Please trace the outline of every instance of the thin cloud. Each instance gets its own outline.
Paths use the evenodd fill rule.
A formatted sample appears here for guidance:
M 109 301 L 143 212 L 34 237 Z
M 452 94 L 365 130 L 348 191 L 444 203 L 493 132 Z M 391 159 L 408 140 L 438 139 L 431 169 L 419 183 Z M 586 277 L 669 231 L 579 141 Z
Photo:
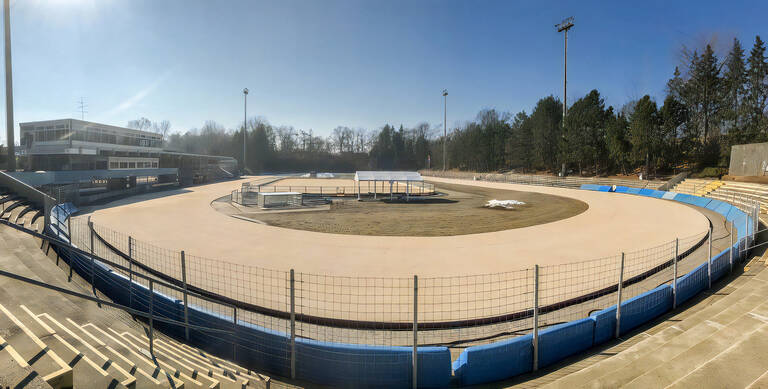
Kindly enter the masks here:
M 142 89 L 134 95 L 127 99 L 123 101 L 119 104 L 108 111 L 106 115 L 113 115 L 124 111 L 131 108 L 140 102 L 149 95 L 167 78 L 171 71 L 167 71 L 154 81 L 154 82 Z

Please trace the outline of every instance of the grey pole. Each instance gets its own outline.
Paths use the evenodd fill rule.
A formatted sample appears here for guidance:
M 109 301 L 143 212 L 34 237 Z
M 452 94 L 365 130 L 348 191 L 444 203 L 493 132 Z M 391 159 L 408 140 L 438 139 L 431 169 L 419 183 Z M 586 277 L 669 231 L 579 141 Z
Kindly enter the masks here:
M 620 334 L 621 312 L 622 293 L 623 285 L 623 278 L 625 259 L 625 254 L 624 252 L 621 253 L 620 270 L 617 294 L 616 324 L 616 328 L 615 337 L 619 338 Z
M 95 283 L 95 276 L 94 245 L 94 229 L 92 221 L 90 215 L 87 222 L 89 227 L 90 237 L 90 263 L 91 283 L 93 290 L 95 296 L 96 296 Z
M 10 13 L 9 0 L 4 0 L 4 34 L 5 64 L 6 120 L 7 141 L 6 141 L 8 156 L 7 171 L 16 171 L 14 127 L 12 77 L 11 37 L 10 22 Z
M 290 325 L 291 347 L 291 358 L 290 362 L 291 366 L 291 378 L 294 379 L 296 378 L 296 360 L 295 337 L 295 286 L 294 269 L 290 269 Z
M 712 280 L 711 270 L 712 238 L 712 228 L 710 225 L 708 233 L 708 247 L 707 262 L 708 284 L 708 288 L 711 288 Z
M 418 378 L 417 369 L 418 365 L 417 361 L 418 339 L 418 276 L 414 274 L 414 300 L 413 304 L 414 309 L 413 320 L 413 340 L 412 363 L 412 387 L 417 389 Z
M 733 270 L 733 258 L 734 258 L 733 254 L 734 248 L 733 249 L 734 243 L 734 222 L 732 221 L 731 220 L 730 239 L 729 258 L 730 272 L 734 271 Z
M 247 97 L 249 90 L 245 87 L 243 91 L 244 95 L 244 118 L 243 141 L 243 171 L 245 175 L 246 169 L 246 143 L 247 121 Z
M 233 362 L 237 360 L 237 341 L 238 343 L 237 331 L 238 327 L 237 326 L 237 307 L 233 307 L 233 320 L 235 335 L 234 333 L 233 352 Z
M 154 356 L 153 347 L 153 332 L 154 324 L 153 326 L 154 303 L 153 280 L 151 277 L 149 280 L 149 295 L 150 293 L 149 310 L 150 315 L 149 318 L 149 324 L 150 328 L 149 331 L 149 335 L 150 355 Z
M 447 97 L 448 93 L 446 89 L 443 89 L 442 95 L 444 98 L 444 128 L 443 151 L 443 171 L 447 171 L 447 154 L 446 150 L 447 140 Z
M 673 309 L 675 309 L 677 304 L 677 290 L 678 292 L 677 283 L 678 268 L 679 246 L 679 238 L 676 238 L 675 243 L 675 252 L 673 260 Z
M 744 247 L 744 258 L 748 257 L 748 253 L 749 237 L 748 232 L 749 234 L 748 225 L 749 222 L 747 218 L 745 218 L 745 222 L 744 227 L 745 225 L 744 236 L 744 242 L 745 240 Z
M 534 295 L 533 318 L 533 371 L 538 371 L 538 329 L 539 309 L 538 305 L 539 293 L 539 266 L 535 264 L 534 271 Z
M 565 29 L 564 34 L 564 83 L 563 87 L 564 91 L 563 98 L 563 119 L 564 121 L 566 116 L 567 110 L 567 41 L 568 29 Z
M 180 254 L 181 263 L 181 267 L 183 287 L 183 292 L 184 314 L 184 321 L 187 326 L 185 326 L 185 337 L 188 342 L 189 338 L 189 332 L 188 309 L 188 299 L 187 284 L 186 269 L 185 252 L 182 250 Z
M 133 308 L 132 303 L 132 296 L 133 272 L 132 267 L 133 263 L 132 256 L 132 246 L 133 240 L 131 236 L 129 236 L 128 241 L 128 254 L 129 276 L 129 307 Z

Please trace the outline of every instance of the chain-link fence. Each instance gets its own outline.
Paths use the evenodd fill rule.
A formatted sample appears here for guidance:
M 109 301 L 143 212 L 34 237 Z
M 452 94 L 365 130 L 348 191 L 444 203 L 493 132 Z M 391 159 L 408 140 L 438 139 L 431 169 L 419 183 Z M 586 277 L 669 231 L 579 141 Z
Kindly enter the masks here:
M 134 239 L 126 234 L 93 224 L 93 233 L 85 218 L 70 219 L 72 241 L 75 245 L 94 254 L 148 277 L 179 286 L 185 283 L 190 290 L 241 308 L 238 319 L 277 331 L 287 330 L 291 314 L 295 316 L 295 334 L 303 338 L 332 342 L 390 346 L 411 344 L 414 307 L 418 310 L 419 342 L 425 345 L 445 345 L 461 347 L 524 334 L 532 328 L 534 269 L 530 268 L 499 273 L 445 277 L 421 277 L 416 281 L 410 277 L 350 277 L 294 271 L 292 281 L 290 271 L 271 269 L 210 259 L 168 249 Z M 586 317 L 592 312 L 614 304 L 620 270 L 621 253 L 614 256 L 580 262 L 540 266 L 539 288 L 540 326 L 547 326 Z M 656 247 L 625 253 L 624 296 L 629 298 L 671 281 L 675 240 Z M 682 259 L 705 243 L 707 232 L 678 240 Z M 171 293 L 172 298 L 180 299 L 179 293 Z M 414 286 L 419 296 L 414 303 Z M 295 305 L 291 311 L 291 294 Z M 700 257 L 694 265 L 704 261 Z
M 99 225 L 91 225 L 83 217 L 67 221 L 71 242 L 81 249 L 118 265 L 114 271 L 134 280 L 127 285 L 140 291 L 149 287 L 146 280 L 153 279 L 162 284 L 154 289 L 169 298 L 156 303 L 167 311 L 180 306 L 206 312 L 216 318 L 241 325 L 243 332 L 229 339 L 207 334 L 208 339 L 225 343 L 235 356 L 238 347 L 260 356 L 254 363 L 284 375 L 307 374 L 307 361 L 296 361 L 297 355 L 328 360 L 360 357 L 355 366 L 365 368 L 384 363 L 402 364 L 401 356 L 391 360 L 372 360 L 359 347 L 398 346 L 420 348 L 443 346 L 459 351 L 467 347 L 521 336 L 555 325 L 580 319 L 674 282 L 687 273 L 701 280 L 711 279 L 712 268 L 706 267 L 706 272 L 694 272 L 711 257 L 711 235 L 709 231 L 669 241 L 656 246 L 595 259 L 563 264 L 550 264 L 498 273 L 441 277 L 351 277 L 264 268 L 200 257 L 184 252 L 160 247 Z M 739 206 L 756 222 L 759 205 L 752 202 Z M 749 233 L 756 231 L 755 225 L 745 225 L 746 232 L 738 247 L 749 247 Z M 146 303 L 146 293 L 130 292 L 141 304 Z M 168 301 L 184 302 L 175 305 Z

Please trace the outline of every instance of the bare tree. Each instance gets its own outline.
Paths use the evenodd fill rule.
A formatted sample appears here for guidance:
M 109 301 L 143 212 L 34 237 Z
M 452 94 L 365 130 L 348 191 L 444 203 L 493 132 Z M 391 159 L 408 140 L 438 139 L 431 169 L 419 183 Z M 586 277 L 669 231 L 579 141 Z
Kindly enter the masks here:
M 167 140 L 167 137 L 171 127 L 171 123 L 167 120 L 164 120 L 160 122 L 153 122 L 152 127 L 153 131 L 161 135 L 164 142 Z
M 139 130 L 147 130 L 151 128 L 152 126 L 152 122 L 148 119 L 145 117 L 141 117 L 141 118 L 134 120 L 129 121 L 127 125 L 128 128 L 131 128 Z

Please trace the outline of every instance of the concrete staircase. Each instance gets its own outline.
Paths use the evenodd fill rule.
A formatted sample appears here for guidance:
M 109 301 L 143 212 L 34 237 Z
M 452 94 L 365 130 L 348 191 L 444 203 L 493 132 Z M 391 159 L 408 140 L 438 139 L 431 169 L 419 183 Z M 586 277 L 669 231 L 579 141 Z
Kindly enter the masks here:
M 99 306 L 95 303 L 9 278 L 0 276 L 0 387 L 81 388 L 268 388 L 273 384 L 269 378 L 155 332 L 154 355 L 149 354 L 149 342 L 144 324 L 133 320 L 130 315 L 118 309 Z M 45 242 L 5 225 L 0 225 L 0 269 L 84 294 L 94 293 L 89 283 L 76 275 L 68 282 L 68 267 Z M 10 209 L 15 200 L 8 200 L 0 217 L 26 227 L 41 230 L 43 218 L 23 204 Z
M 612 346 L 576 363 L 582 369 L 563 375 L 563 371 L 554 371 L 528 382 L 524 386 L 540 386 L 571 389 L 576 387 L 605 388 L 655 388 L 668 387 L 681 388 L 768 387 L 768 271 L 765 259 L 756 257 L 745 266 L 744 272 L 735 278 L 729 277 L 714 287 L 711 293 L 666 317 L 663 321 Z

